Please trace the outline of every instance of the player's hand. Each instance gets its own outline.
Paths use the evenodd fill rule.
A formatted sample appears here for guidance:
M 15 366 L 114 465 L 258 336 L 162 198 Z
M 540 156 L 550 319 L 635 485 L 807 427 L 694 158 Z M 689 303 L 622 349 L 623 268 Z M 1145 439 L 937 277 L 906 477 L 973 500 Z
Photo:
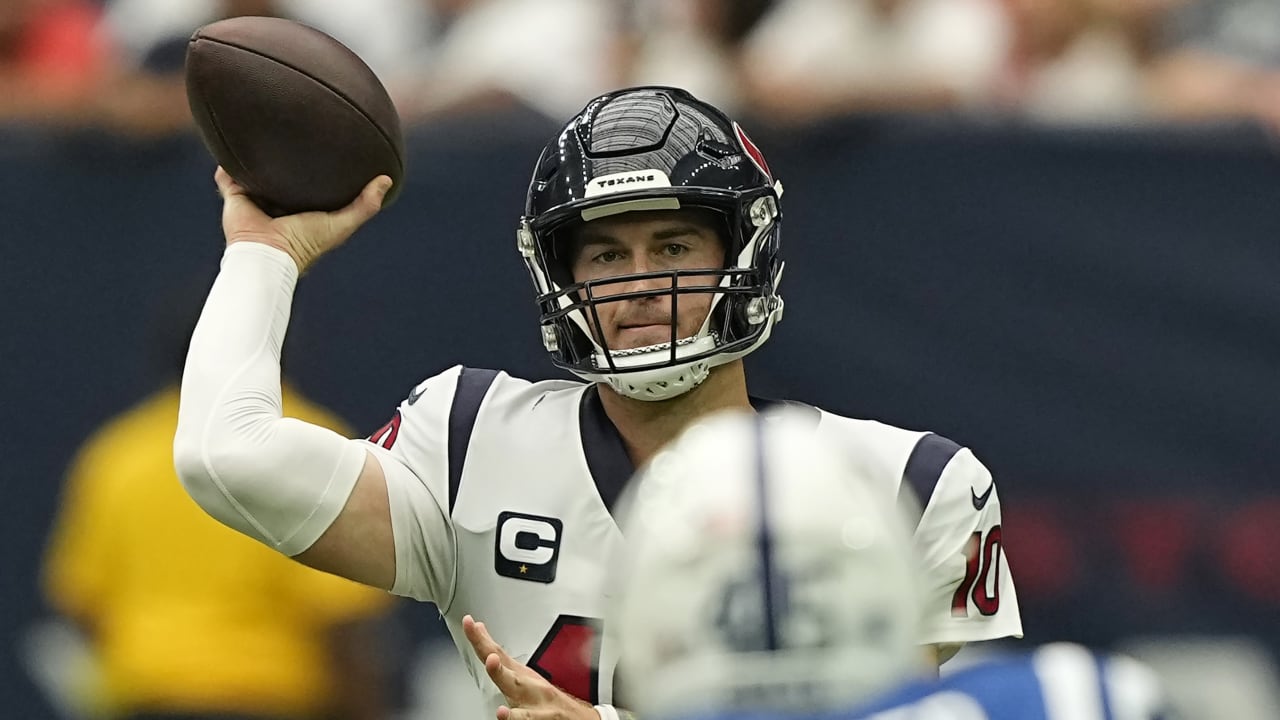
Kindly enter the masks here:
M 466 614 L 463 619 L 464 632 L 479 659 L 483 661 L 488 675 L 503 694 L 509 704 L 498 709 L 496 714 L 497 720 L 600 720 L 600 716 L 593 706 L 561 690 L 526 665 L 514 660 L 492 638 L 483 624 Z
M 384 198 L 392 183 L 391 178 L 384 175 L 373 179 L 348 206 L 333 212 L 308 212 L 275 218 L 268 216 L 249 197 L 246 190 L 220 166 L 215 173 L 215 181 L 223 200 L 222 226 L 228 245 L 238 242 L 255 242 L 275 247 L 289 254 L 298 266 L 300 272 L 306 270 L 318 257 L 342 244 L 362 225 L 379 212 Z

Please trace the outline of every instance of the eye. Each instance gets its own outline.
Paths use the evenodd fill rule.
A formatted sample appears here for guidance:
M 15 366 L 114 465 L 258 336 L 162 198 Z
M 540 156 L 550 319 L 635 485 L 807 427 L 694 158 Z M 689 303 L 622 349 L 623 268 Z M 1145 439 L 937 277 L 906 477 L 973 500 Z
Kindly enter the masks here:
M 598 254 L 593 258 L 593 262 L 600 263 L 610 263 L 618 261 L 622 258 L 622 254 L 615 250 L 608 250 Z
M 688 247 L 678 243 L 671 243 L 664 246 L 663 251 L 664 254 L 671 257 L 677 257 L 688 252 Z

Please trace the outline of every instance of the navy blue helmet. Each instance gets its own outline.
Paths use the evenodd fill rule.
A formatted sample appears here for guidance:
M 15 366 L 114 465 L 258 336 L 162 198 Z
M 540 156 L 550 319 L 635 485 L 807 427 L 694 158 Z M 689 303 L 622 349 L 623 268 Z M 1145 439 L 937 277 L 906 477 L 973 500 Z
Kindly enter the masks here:
M 762 154 L 738 124 L 716 108 L 675 87 L 637 87 L 609 93 L 596 98 L 568 122 L 542 152 L 534 172 L 518 234 L 518 245 L 537 290 L 543 341 L 555 364 L 591 382 L 607 382 L 623 395 L 648 400 L 668 399 L 697 386 L 713 367 L 744 356 L 766 341 L 784 306 L 777 290 L 783 266 L 779 256 L 781 186 L 772 176 Z M 673 270 L 574 282 L 567 232 L 581 223 L 627 211 L 697 209 L 714 216 L 727 248 L 725 266 L 715 271 Z M 594 313 L 600 304 L 669 294 L 674 305 L 689 293 L 713 293 L 712 308 L 700 331 L 691 337 L 678 337 L 674 312 L 669 342 L 633 349 L 611 349 L 590 330 L 600 325 Z M 605 286 L 644 280 L 659 288 L 625 293 L 600 293 Z M 705 278 L 693 288 L 676 281 L 687 274 Z

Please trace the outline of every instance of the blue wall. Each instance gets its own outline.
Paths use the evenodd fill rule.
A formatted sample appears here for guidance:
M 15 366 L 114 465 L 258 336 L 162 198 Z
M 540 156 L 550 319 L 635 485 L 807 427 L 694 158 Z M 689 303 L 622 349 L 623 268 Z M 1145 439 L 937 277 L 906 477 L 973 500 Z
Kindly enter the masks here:
M 974 448 L 997 475 L 1029 634 L 1105 643 L 1126 633 L 1172 629 L 1251 632 L 1280 647 L 1280 570 L 1269 570 L 1280 548 L 1266 528 L 1280 526 L 1280 281 L 1280 161 L 1275 144 L 1251 126 L 1069 132 L 913 118 L 867 118 L 788 132 L 752 129 L 784 184 L 787 316 L 770 344 L 748 362 L 755 392 L 810 401 L 837 411 L 940 432 Z M 95 425 L 132 402 L 158 382 L 145 347 L 157 300 L 181 285 L 207 281 L 220 253 L 219 208 L 208 157 L 193 137 L 145 146 L 103 137 L 0 127 L 0 319 L 4 397 L 0 428 L 4 462 L 3 583 L 0 587 L 0 693 L 22 718 L 43 715 L 11 649 L 21 628 L 43 613 L 35 576 L 63 470 L 73 449 Z M 400 200 L 301 283 L 287 362 L 302 388 L 368 431 L 378 426 L 417 380 L 454 363 L 499 367 L 533 378 L 552 374 L 538 342 L 533 294 L 514 248 L 514 229 L 533 159 L 553 129 L 530 117 L 478 117 L 413 131 L 408 184 Z

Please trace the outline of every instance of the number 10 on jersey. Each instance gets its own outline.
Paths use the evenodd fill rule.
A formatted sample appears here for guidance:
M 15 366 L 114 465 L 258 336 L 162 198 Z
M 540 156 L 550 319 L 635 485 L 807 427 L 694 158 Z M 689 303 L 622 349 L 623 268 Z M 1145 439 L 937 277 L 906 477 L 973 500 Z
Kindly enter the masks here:
M 969 615 L 968 602 L 971 597 L 974 605 L 983 616 L 992 616 L 998 612 L 1000 603 L 1000 559 L 1002 552 L 1002 534 L 1000 525 L 995 525 L 985 533 L 974 532 L 966 544 L 965 551 L 967 562 L 965 576 L 953 596 L 951 613 L 953 617 L 965 617 Z

